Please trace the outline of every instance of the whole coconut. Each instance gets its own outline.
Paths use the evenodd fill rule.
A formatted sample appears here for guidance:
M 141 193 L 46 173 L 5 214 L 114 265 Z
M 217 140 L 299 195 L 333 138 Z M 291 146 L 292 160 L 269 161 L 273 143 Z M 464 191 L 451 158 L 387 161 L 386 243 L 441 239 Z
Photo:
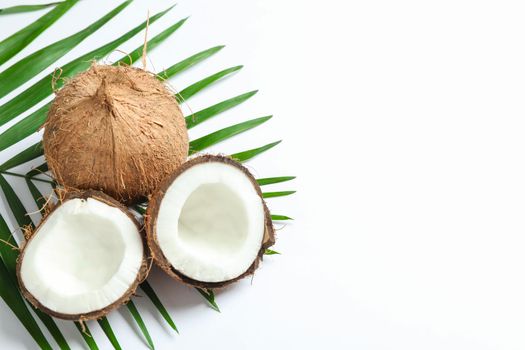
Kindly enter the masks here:
M 182 112 L 172 92 L 152 74 L 141 69 L 125 66 L 93 65 L 89 70 L 74 77 L 58 92 L 48 114 L 43 139 L 44 151 L 49 167 L 59 183 L 66 187 L 100 190 L 129 205 L 150 195 L 163 179 L 169 175 L 186 160 L 189 146 L 187 130 Z

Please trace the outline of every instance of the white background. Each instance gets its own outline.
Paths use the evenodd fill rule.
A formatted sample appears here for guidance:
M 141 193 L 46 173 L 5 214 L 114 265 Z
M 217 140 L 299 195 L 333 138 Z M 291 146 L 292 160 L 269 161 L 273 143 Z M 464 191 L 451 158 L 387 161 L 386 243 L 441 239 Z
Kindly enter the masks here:
M 267 258 L 251 284 L 248 279 L 217 295 L 222 314 L 208 309 L 198 294 L 155 271 L 150 279 L 182 332 L 177 336 L 165 326 L 146 298 L 136 298 L 158 349 L 419 349 L 525 349 L 525 215 L 525 103 L 525 25 L 522 1 L 304 1 L 181 0 L 177 7 L 151 27 L 150 36 L 187 15 L 192 15 L 188 22 L 164 44 L 150 53 L 148 68 L 158 71 L 197 51 L 220 43 L 228 46 L 211 59 L 170 81 L 177 90 L 218 70 L 237 64 L 246 64 L 242 71 L 191 100 L 188 106 L 194 111 L 254 88 L 261 90 L 252 100 L 190 131 L 193 138 L 233 123 L 272 113 L 274 118 L 262 126 L 212 149 L 227 154 L 283 139 L 282 145 L 248 163 L 257 176 L 297 175 L 298 179 L 272 188 L 299 190 L 295 196 L 269 200 L 271 210 L 297 219 L 279 231 L 275 249 L 284 254 Z M 82 1 L 12 61 L 80 29 L 115 6 L 118 1 Z M 57 63 L 57 67 L 119 35 L 145 18 L 148 7 L 153 13 L 171 4 L 167 1 L 136 1 L 115 19 Z M 34 343 L 5 305 L 0 301 L 0 340 L 4 349 L 34 348 Z M 124 349 L 146 348 L 125 309 L 108 316 Z M 1 39 L 38 17 L 43 12 L 0 17 Z M 83 342 L 71 324 L 59 322 L 74 346 L 80 348 Z M 88 323 L 102 349 L 111 347 L 96 323 Z M 34 211 L 22 182 L 9 178 L 26 200 L 28 210 Z M 2 161 L 22 150 L 29 142 L 0 153 Z M 120 49 L 130 51 L 140 44 L 143 37 L 138 36 Z M 121 57 L 119 52 L 107 57 L 108 62 Z M 1 1 L 6 6 L 17 1 Z

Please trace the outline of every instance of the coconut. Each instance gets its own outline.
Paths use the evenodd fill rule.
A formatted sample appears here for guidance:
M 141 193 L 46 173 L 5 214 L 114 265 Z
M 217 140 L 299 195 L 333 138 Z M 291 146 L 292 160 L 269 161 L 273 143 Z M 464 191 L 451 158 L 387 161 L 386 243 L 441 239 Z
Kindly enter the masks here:
M 147 272 L 146 255 L 147 249 L 137 220 L 126 208 L 105 194 L 94 191 L 68 193 L 57 206 L 50 210 L 23 247 L 17 265 L 17 276 L 22 293 L 34 306 L 51 315 L 62 319 L 73 320 L 87 320 L 101 317 L 129 300 L 139 284 L 146 278 Z
M 220 288 L 251 274 L 256 270 L 265 250 L 275 243 L 273 224 L 259 186 L 254 178 L 245 167 L 230 158 L 221 156 L 204 155 L 195 158 L 185 163 L 169 178 L 160 187 L 159 191 L 155 192 L 150 201 L 145 218 L 148 245 L 155 263 L 174 278 L 190 285 L 205 288 Z
M 141 69 L 125 66 L 94 65 L 89 70 L 77 75 L 58 92 L 49 112 L 43 137 L 44 152 L 50 169 L 58 182 L 67 188 L 100 190 L 123 202 L 130 204 L 146 197 L 159 185 L 161 181 L 185 161 L 188 153 L 188 136 L 184 118 L 179 106 L 172 92 L 152 74 Z

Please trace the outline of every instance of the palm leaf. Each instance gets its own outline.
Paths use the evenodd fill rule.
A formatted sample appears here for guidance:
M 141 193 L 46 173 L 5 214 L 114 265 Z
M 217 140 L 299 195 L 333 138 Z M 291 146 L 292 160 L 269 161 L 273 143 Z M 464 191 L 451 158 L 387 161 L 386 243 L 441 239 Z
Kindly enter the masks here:
M 39 210 L 42 211 L 47 201 L 46 200 L 38 188 L 34 185 L 32 181 L 31 181 L 33 174 L 35 175 L 39 173 L 36 169 L 38 169 L 37 167 L 29 172 L 24 177 L 25 179 L 31 194 Z
M 42 163 L 42 164 L 34 168 L 28 172 L 25 176 L 27 178 L 36 179 L 34 180 L 49 182 L 49 183 L 53 183 L 53 181 L 47 180 L 43 180 L 38 178 L 34 178 L 38 175 L 40 175 L 48 171 L 49 170 L 48 165 L 47 163 Z
M 31 181 L 33 177 L 34 176 L 40 173 L 39 169 L 46 168 L 48 163 L 44 163 L 44 164 L 32 170 L 26 174 L 25 179 L 28 186 L 31 194 L 37 206 L 39 211 L 42 211 L 47 201 L 38 188 L 34 185 L 32 181 Z
M 270 198 L 286 196 L 290 195 L 295 193 L 297 191 L 279 191 L 275 192 L 262 192 L 263 198 Z
M 2 172 L 22 164 L 39 157 L 43 155 L 42 142 L 37 143 L 32 145 L 27 148 L 18 154 L 14 156 L 2 164 L 0 166 L 0 172 Z
M 35 185 L 32 180 L 43 181 L 47 183 L 52 183 L 52 181 L 44 180 L 35 178 L 35 176 L 40 174 L 45 171 L 47 171 L 47 163 L 45 163 L 40 166 L 28 172 L 24 177 L 24 178 L 32 196 L 39 210 L 43 210 L 44 206 L 45 206 L 47 201 L 45 197 L 41 193 Z
M 6 181 L 5 177 L 0 175 L 0 187 L 2 190 L 7 201 L 7 203 L 12 212 L 19 227 L 24 228 L 34 229 L 34 225 L 31 219 L 27 213 L 22 203 L 17 196 L 10 184 Z
M 48 111 L 50 107 L 51 103 L 47 103 L 12 126 L 3 132 L 0 136 L 0 151 L 5 149 L 16 143 L 35 132 L 42 126 L 46 119 Z
M 272 221 L 282 221 L 293 220 L 293 218 L 284 215 L 280 215 L 276 214 L 271 216 Z
M 79 0 L 67 0 L 57 6 L 31 24 L 22 29 L 0 42 L 0 65 L 4 63 L 15 55 L 28 45 L 46 29 L 50 26 L 70 9 Z
M 201 91 L 212 84 L 233 73 L 238 71 L 244 67 L 240 65 L 234 67 L 228 68 L 216 73 L 201 80 L 187 87 L 182 90 L 175 96 L 178 102 L 182 103 L 189 99 L 197 93 Z
M 54 2 L 52 3 L 43 4 L 31 5 L 19 5 L 0 9 L 0 15 L 19 13 L 35 11 L 39 10 L 59 4 L 61 2 Z
M 17 244 L 13 237 L 7 224 L 1 215 L 0 216 L 0 257 L 12 280 L 12 284 L 16 285 L 17 281 L 16 274 L 16 261 L 18 257 L 19 253 Z
M 257 90 L 248 92 L 226 100 L 209 107 L 185 117 L 187 128 L 190 129 L 214 116 L 215 116 L 240 104 L 248 99 L 257 93 Z
M 132 300 L 129 300 L 127 304 L 126 305 L 129 311 L 133 317 L 139 328 L 143 334 L 146 340 L 149 347 L 149 348 L 153 350 L 155 348 L 153 342 L 145 324 L 140 314 Z
M 158 77 L 165 80 L 172 76 L 173 76 L 180 72 L 189 68 L 206 59 L 221 50 L 225 46 L 221 45 L 222 46 L 216 46 L 206 50 L 202 51 L 183 60 L 173 65 L 159 73 L 158 72 Z
M 43 78 L 21 93 L 0 107 L 0 126 L 11 120 L 49 96 L 53 92 L 52 85 L 54 78 L 54 74 L 52 73 Z M 120 45 L 130 39 L 144 29 L 148 21 L 144 21 L 143 23 L 122 35 L 118 38 L 96 49 L 73 60 L 61 67 L 61 78 L 74 76 L 76 74 L 89 68 L 93 59 L 98 59 L 108 54 L 114 50 Z M 173 7 L 171 7 L 153 16 L 149 19 L 149 23 L 151 24 L 167 13 Z M 60 79 L 55 82 L 55 88 L 60 88 L 63 84 L 63 79 Z
M 151 286 L 147 281 L 143 281 L 140 287 L 145 293 L 152 302 L 157 309 L 161 315 L 170 326 L 174 330 L 178 333 L 178 330 L 174 322 L 166 309 L 163 305 L 155 292 Z
M 55 183 L 52 181 L 39 178 L 36 177 L 36 175 L 32 175 L 30 176 L 17 173 L 8 171 L 0 171 L 0 173 L 4 174 L 5 175 L 10 175 L 26 179 L 31 179 L 39 182 L 43 182 L 51 184 Z
M 93 33 L 110 20 L 130 4 L 131 0 L 127 0 L 94 23 L 73 35 L 56 42 L 29 55 L 19 61 L 0 73 L 0 80 L 2 83 L 0 86 L 0 98 L 4 96 L 32 78 L 72 49 L 87 37 Z
M 97 320 L 100 326 L 115 350 L 122 350 L 122 349 L 117 339 L 109 322 L 105 316 L 100 319 Z
M 214 310 L 218 312 L 220 312 L 220 310 L 216 302 L 215 301 L 215 296 L 213 290 L 209 289 L 205 290 L 201 288 L 195 288 L 203 297 L 207 302 L 210 307 Z
M 279 144 L 282 141 L 277 141 L 257 148 L 244 151 L 236 153 L 230 155 L 230 157 L 240 162 L 244 162 L 254 158 L 254 157 L 263 153 Z
M 256 127 L 269 120 L 273 116 L 263 117 L 254 119 L 227 127 L 192 141 L 190 143 L 189 151 L 190 155 L 195 153 L 222 141 L 229 138 L 241 133 L 249 130 Z
M 88 346 L 90 350 L 99 350 L 99 349 L 85 321 L 82 325 L 78 322 L 74 322 L 75 325 L 78 330 L 81 334 L 84 340 Z
M 0 262 L 0 296 L 28 331 L 29 333 L 37 343 L 41 349 L 52 350 L 51 346 L 41 331 L 38 325 L 29 311 L 17 288 L 12 285 L 12 282 L 8 272 L 4 264 Z
M 288 181 L 292 180 L 296 178 L 295 176 L 283 176 L 281 177 L 277 177 L 265 178 L 257 179 L 257 183 L 261 186 L 279 183 Z
M 39 208 L 41 208 L 46 204 L 46 200 L 42 195 L 38 189 L 34 184 L 28 177 L 26 181 L 27 184 L 31 194 L 36 203 Z

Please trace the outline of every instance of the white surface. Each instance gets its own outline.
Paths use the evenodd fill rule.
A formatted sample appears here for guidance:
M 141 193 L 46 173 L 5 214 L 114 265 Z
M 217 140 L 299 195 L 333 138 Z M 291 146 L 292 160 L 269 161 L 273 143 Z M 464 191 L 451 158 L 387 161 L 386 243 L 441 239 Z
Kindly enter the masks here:
M 178 271 L 184 275 L 198 281 L 211 282 L 221 282 L 231 280 L 246 272 L 258 256 L 265 231 L 265 214 L 263 204 L 250 179 L 239 169 L 230 165 L 218 162 L 208 162 L 195 165 L 186 170 L 175 179 L 166 191 L 159 208 L 156 224 L 156 233 L 159 246 L 169 263 Z
M 134 222 L 121 210 L 94 199 L 90 198 L 86 200 L 72 199 L 67 201 L 53 212 L 35 234 L 32 240 L 27 244 L 21 266 L 21 276 L 28 291 L 43 305 L 53 311 L 65 314 L 83 314 L 100 310 L 112 304 L 124 295 L 136 280 L 144 257 L 143 243 L 138 229 Z
M 227 153 L 258 146 L 282 138 L 284 143 L 248 164 L 258 176 L 298 175 L 297 181 L 271 187 L 298 190 L 296 196 L 269 200 L 272 211 L 294 217 L 296 221 L 279 231 L 276 249 L 284 254 L 267 258 L 257 276 L 217 295 L 222 314 L 209 310 L 196 292 L 167 279 L 156 270 L 150 279 L 179 326 L 182 334 L 176 336 L 162 324 L 146 298 L 136 298 L 158 349 L 289 349 L 524 349 L 525 285 L 523 274 L 525 263 L 525 165 L 523 158 L 525 147 L 525 88 L 524 3 L 517 1 L 303 1 L 181 0 L 177 8 L 150 28 L 152 35 L 176 20 L 191 14 L 188 23 L 149 56 L 157 71 L 198 50 L 223 43 L 229 46 L 210 60 L 171 81 L 177 89 L 218 70 L 237 64 L 245 64 L 243 71 L 190 101 L 192 111 L 257 87 L 261 90 L 251 101 L 192 130 L 192 138 L 245 119 L 273 113 L 275 117 L 265 125 L 214 148 Z M 82 1 L 18 57 L 77 30 L 109 9 L 116 2 Z M 144 18 L 148 6 L 153 12 L 168 3 L 135 1 L 124 13 L 60 61 L 59 65 L 117 35 Z M 0 302 L 0 336 L 3 348 L 31 348 L 35 345 L 5 306 Z M 133 349 L 144 345 L 125 309 L 109 316 L 125 349 Z M 38 14 L 0 18 L 2 38 Z M 101 348 L 111 347 L 96 323 L 89 323 Z M 62 324 L 77 348 L 82 342 L 71 324 Z M 3 160 L 21 150 L 21 146 L 0 153 Z M 21 180 L 12 178 L 12 183 L 29 198 Z M 121 49 L 131 50 L 142 42 L 138 37 Z M 117 52 L 108 59 L 121 57 Z

